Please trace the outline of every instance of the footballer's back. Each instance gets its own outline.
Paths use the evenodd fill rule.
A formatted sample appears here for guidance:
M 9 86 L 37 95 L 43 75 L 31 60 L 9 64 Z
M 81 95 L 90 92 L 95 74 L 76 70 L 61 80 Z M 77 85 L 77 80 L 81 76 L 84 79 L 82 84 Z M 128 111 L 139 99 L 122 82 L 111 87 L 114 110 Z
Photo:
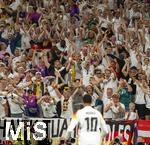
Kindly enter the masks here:
M 100 142 L 101 138 L 101 128 L 102 130 L 102 131 L 107 132 L 107 128 L 104 120 L 102 117 L 101 113 L 99 112 L 95 109 L 94 110 L 91 106 L 87 106 L 77 112 L 78 124 L 78 130 L 79 142 L 82 144 L 87 145 L 85 144 L 90 145 L 96 145 Z
M 83 98 L 84 106 L 86 106 L 82 109 L 77 111 L 77 113 L 73 115 L 71 122 L 67 130 L 66 134 L 66 138 L 69 138 L 71 132 L 74 130 L 75 126 L 79 126 L 77 128 L 77 136 L 78 144 L 81 145 L 100 145 L 101 141 L 101 140 L 108 132 L 106 124 L 103 118 L 102 117 L 101 113 L 99 112 L 95 109 L 90 106 L 92 99 L 90 95 L 86 94 Z
M 87 132 L 91 133 L 92 131 L 92 133 L 96 132 L 100 132 L 101 124 L 101 120 L 102 116 L 101 116 L 100 112 L 99 112 L 91 107 L 92 106 L 87 106 L 83 108 L 84 109 L 79 110 L 77 114 L 79 122 L 79 130 L 82 132 Z

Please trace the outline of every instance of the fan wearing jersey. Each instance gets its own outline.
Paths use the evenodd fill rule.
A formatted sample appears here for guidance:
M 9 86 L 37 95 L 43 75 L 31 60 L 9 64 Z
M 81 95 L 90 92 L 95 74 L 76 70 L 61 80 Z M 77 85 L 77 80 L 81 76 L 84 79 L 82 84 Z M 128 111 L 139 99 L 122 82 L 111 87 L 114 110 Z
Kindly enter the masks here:
M 78 126 L 78 145 L 100 145 L 102 140 L 108 133 L 107 127 L 105 122 L 103 118 L 102 117 L 101 113 L 95 109 L 91 107 L 92 99 L 92 98 L 90 95 L 86 94 L 83 98 L 84 108 L 80 110 L 77 111 L 76 115 L 73 116 L 70 124 L 67 130 L 66 135 L 66 140 L 68 140 L 70 138 L 71 134 L 76 126 Z

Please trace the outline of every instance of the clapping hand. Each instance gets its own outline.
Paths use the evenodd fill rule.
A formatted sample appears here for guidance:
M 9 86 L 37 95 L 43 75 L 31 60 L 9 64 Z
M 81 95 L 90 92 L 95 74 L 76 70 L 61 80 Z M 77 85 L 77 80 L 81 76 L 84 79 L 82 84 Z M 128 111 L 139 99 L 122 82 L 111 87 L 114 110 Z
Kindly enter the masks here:
M 97 83 L 96 79 L 92 76 L 90 78 L 90 83 L 94 85 L 98 84 Z

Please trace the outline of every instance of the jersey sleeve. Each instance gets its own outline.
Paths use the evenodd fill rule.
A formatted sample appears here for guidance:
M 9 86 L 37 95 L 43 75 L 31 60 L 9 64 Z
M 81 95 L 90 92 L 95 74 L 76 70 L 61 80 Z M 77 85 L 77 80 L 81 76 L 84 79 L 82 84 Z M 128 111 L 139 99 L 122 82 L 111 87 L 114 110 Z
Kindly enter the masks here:
M 100 115 L 100 126 L 102 131 L 102 135 L 105 136 L 108 134 L 108 131 L 106 123 L 101 114 Z
M 71 132 L 73 131 L 75 127 L 78 123 L 79 122 L 79 118 L 78 115 L 79 117 L 78 113 L 77 111 L 77 113 L 72 115 L 71 123 L 70 124 L 68 128 L 68 131 Z
M 70 136 L 70 133 L 73 132 L 74 128 L 75 128 L 79 121 L 79 119 L 78 115 L 79 117 L 78 113 L 77 111 L 77 113 L 72 115 L 71 123 L 70 124 L 67 130 L 66 134 L 66 138 L 67 140 Z

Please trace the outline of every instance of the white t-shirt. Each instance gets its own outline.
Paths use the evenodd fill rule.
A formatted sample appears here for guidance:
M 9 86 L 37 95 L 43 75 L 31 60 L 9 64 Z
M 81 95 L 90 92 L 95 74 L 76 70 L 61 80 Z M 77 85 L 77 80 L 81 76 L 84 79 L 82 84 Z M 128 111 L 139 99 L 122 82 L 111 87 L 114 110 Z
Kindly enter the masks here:
M 129 121 L 130 120 L 136 120 L 137 118 L 137 114 L 134 112 L 130 112 L 130 113 L 129 117 L 128 117 L 129 112 L 127 113 L 126 114 L 125 119 L 127 119 L 127 116 Z
M 29 35 L 23 34 L 22 37 L 21 41 L 21 45 L 23 50 L 28 48 L 32 48 L 31 47 L 30 41 L 31 39 Z
M 13 10 L 17 10 L 17 7 L 21 4 L 21 0 L 15 0 L 9 7 L 13 9 Z
M 55 98 L 56 102 L 60 101 L 60 99 L 57 94 L 55 90 L 54 91 L 53 87 L 49 86 L 47 88 L 50 95 L 51 96 Z
M 19 99 L 19 96 L 13 93 L 11 95 L 10 92 L 7 96 L 10 108 L 11 115 L 12 114 L 18 114 L 23 113 L 23 110 L 21 110 L 21 107 L 17 104 L 14 102 L 13 103 L 13 99 L 14 97 L 16 101 L 18 97 Z M 18 100 L 18 102 L 19 102 L 19 101 Z
M 78 125 L 79 126 L 78 131 L 78 144 L 81 145 L 100 145 L 101 143 L 101 135 L 103 134 L 107 134 L 108 132 L 108 130 L 105 122 L 100 112 L 90 106 L 87 106 L 82 109 L 77 111 L 76 115 L 73 116 L 70 124 L 67 130 L 67 132 L 72 132 L 76 125 Z M 100 130 L 101 128 L 101 132 Z
M 146 52 L 149 47 L 150 49 L 150 33 L 149 35 L 148 30 L 146 30 L 146 32 L 144 36 L 145 36 L 145 42 L 146 40 L 145 45 L 145 50 Z
M 120 27 L 121 22 L 121 18 L 114 18 L 113 20 L 114 24 L 114 28 L 115 32 L 118 32 L 118 28 Z
M 48 1 L 50 0 L 43 0 L 43 2 L 44 8 L 48 8 L 50 2 Z
M 137 83 L 136 88 L 136 92 L 135 103 L 138 104 L 145 104 L 144 94 L 145 96 L 145 94 L 139 85 Z
M 147 93 L 145 97 L 146 103 L 146 108 L 150 109 L 150 97 Z
M 100 69 L 102 72 L 103 74 L 105 71 L 105 66 L 102 64 L 98 65 L 95 69 Z
M 138 62 L 136 56 L 137 55 L 136 51 L 130 50 L 130 55 L 132 59 L 131 60 L 131 68 L 133 66 L 137 66 Z
M 6 103 L 6 100 L 5 100 L 3 95 L 0 95 L 0 109 L 1 113 L 0 114 L 0 118 L 5 117 L 5 110 L 3 105 Z
M 20 61 L 21 60 L 21 56 L 17 56 L 19 57 L 15 57 L 12 61 L 12 63 L 13 71 L 14 71 L 16 67 L 16 63 Z
M 71 46 L 68 39 L 66 38 L 64 39 L 66 43 L 66 47 L 64 48 L 63 48 L 60 46 L 60 42 L 56 44 L 57 47 L 61 52 L 68 51 L 71 49 Z
M 8 77 L 9 78 L 15 78 L 13 77 L 20 75 L 18 73 L 14 71 L 14 72 L 9 74 Z
M 23 89 L 28 88 L 27 86 L 31 83 L 29 82 L 27 82 L 26 79 L 24 79 L 16 86 L 19 88 L 23 88 L 21 89 L 25 88 Z
M 113 114 L 110 108 L 107 112 L 104 111 L 104 118 L 105 118 L 109 119 L 113 117 Z M 111 100 L 107 98 L 104 98 L 104 102 L 103 100 L 104 105 L 104 109 L 105 111 L 106 106 L 110 104 Z
M 114 4 L 115 4 L 114 0 L 108 0 L 108 3 L 109 7 L 111 10 L 114 9 Z
M 117 80 L 113 80 L 113 79 L 111 76 L 110 79 L 106 80 L 105 79 L 101 85 L 101 89 L 102 87 L 104 89 L 103 94 L 103 98 L 107 98 L 107 90 L 108 88 L 112 88 L 114 93 L 117 91 L 117 83 L 118 81 Z
M 83 84 L 84 86 L 88 86 L 90 83 L 89 82 L 90 78 L 93 74 L 94 70 L 93 66 L 91 65 L 88 71 L 87 70 L 83 68 L 82 70 Z
M 79 6 L 80 11 L 82 11 L 82 8 L 86 5 L 86 1 L 82 1 Z
M 95 106 L 96 101 L 98 98 L 99 97 L 97 93 L 93 92 L 93 95 L 91 96 L 92 98 L 92 102 L 91 106 Z
M 112 119 L 118 121 L 116 120 L 121 120 L 125 119 L 125 114 L 119 111 L 119 106 L 116 107 L 114 104 L 112 107 L 111 105 L 111 109 L 113 113 Z M 120 102 L 121 107 L 125 110 L 125 105 L 121 103 Z
M 42 109 L 43 113 L 43 117 L 48 118 L 54 117 L 56 114 L 56 105 L 55 104 L 51 104 L 44 101 L 42 101 L 41 104 Z
M 127 11 L 129 13 L 127 14 L 129 19 L 133 19 L 132 18 L 134 14 L 134 13 L 133 9 L 131 9 Z

